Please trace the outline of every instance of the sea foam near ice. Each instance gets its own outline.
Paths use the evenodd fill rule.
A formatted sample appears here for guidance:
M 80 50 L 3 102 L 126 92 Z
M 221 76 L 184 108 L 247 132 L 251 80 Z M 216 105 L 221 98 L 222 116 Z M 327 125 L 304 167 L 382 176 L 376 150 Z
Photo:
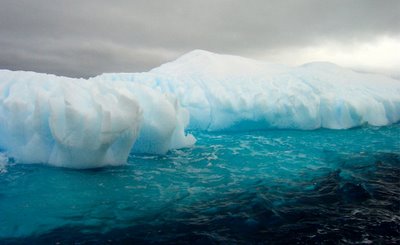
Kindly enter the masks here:
M 8 158 L 7 155 L 5 153 L 0 152 L 0 174 L 8 172 L 7 171 Z

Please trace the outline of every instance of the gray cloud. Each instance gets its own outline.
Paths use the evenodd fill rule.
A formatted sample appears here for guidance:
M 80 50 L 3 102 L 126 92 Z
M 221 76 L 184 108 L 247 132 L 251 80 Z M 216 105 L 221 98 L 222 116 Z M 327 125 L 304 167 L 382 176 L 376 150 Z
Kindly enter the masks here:
M 2 0 L 0 10 L 0 69 L 31 70 L 77 77 L 94 75 L 104 72 L 125 72 L 146 71 L 193 49 L 206 49 L 211 51 L 249 56 L 262 52 L 314 45 L 329 40 L 346 43 L 372 40 L 382 35 L 393 36 L 400 36 L 400 1 L 394 0 L 377 1 L 361 0 L 349 0 L 325 1 L 315 0 L 269 1 L 209 0 L 197 1 L 191 0 L 161 1 L 145 0 L 141 1 L 125 0 L 121 1 L 95 0 L 84 1 L 68 0 Z

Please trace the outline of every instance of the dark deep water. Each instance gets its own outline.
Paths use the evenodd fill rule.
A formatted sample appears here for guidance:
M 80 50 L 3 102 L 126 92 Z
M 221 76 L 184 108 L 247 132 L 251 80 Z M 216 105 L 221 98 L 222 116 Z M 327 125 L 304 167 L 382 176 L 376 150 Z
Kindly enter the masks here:
M 0 155 L 0 194 L 0 244 L 69 244 L 108 243 L 233 244 L 237 243 L 320 244 L 351 244 L 355 243 L 400 244 L 400 123 L 386 127 L 364 127 L 348 130 L 321 130 L 311 131 L 275 130 L 258 132 L 224 133 L 193 132 L 198 141 L 195 147 L 171 152 L 165 156 L 131 155 L 127 166 L 81 171 L 57 168 L 40 165 L 26 165 L 15 163 L 4 154 Z

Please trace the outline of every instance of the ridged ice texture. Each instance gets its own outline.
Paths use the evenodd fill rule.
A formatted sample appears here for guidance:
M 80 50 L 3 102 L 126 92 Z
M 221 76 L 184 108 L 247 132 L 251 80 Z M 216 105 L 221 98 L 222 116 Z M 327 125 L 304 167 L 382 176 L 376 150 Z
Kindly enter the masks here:
M 367 124 L 378 126 L 391 124 L 400 121 L 400 81 L 381 75 L 359 73 L 328 63 L 313 63 L 294 68 L 262 62 L 235 56 L 223 55 L 198 50 L 189 53 L 176 60 L 144 73 L 106 74 L 86 80 L 69 78 L 29 72 L 15 72 L 0 70 L 0 147 L 19 162 L 32 163 L 47 163 L 58 166 L 80 168 L 86 168 L 124 164 L 130 152 L 162 154 L 173 148 L 180 148 L 194 144 L 195 140 L 192 135 L 186 135 L 184 130 L 187 125 L 192 129 L 215 131 L 222 130 L 251 130 L 277 128 L 310 129 L 322 128 L 344 129 Z
M 394 123 L 400 121 L 400 81 L 381 75 L 360 73 L 328 63 L 311 63 L 296 68 L 256 61 L 236 56 L 220 55 L 205 51 L 197 50 L 191 52 L 172 62 L 165 64 L 146 73 L 126 74 L 104 74 L 95 78 L 99 80 L 126 81 L 143 84 L 177 96 L 180 103 L 190 111 L 190 128 L 213 131 L 224 130 L 248 130 L 278 128 L 303 129 L 307 130 L 319 128 L 345 129 L 367 124 L 378 126 Z
M 188 112 L 179 106 L 177 100 L 158 91 L 138 84 L 122 82 L 90 81 L 83 79 L 74 79 L 30 72 L 14 72 L 2 70 L 0 74 L 0 147 L 6 150 L 10 156 L 23 163 L 46 163 L 57 166 L 76 168 L 89 168 L 124 164 L 133 146 L 133 150 L 139 152 L 162 154 L 172 148 L 182 147 L 194 144 L 194 138 L 190 135 L 185 135 L 184 128 L 188 122 Z

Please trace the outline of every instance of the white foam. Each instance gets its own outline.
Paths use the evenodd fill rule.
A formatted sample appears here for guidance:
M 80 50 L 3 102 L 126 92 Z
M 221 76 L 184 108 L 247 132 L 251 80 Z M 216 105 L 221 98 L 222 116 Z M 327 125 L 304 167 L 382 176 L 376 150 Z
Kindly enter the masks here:
M 0 174 L 8 172 L 7 171 L 8 158 L 6 154 L 2 152 L 0 152 Z

